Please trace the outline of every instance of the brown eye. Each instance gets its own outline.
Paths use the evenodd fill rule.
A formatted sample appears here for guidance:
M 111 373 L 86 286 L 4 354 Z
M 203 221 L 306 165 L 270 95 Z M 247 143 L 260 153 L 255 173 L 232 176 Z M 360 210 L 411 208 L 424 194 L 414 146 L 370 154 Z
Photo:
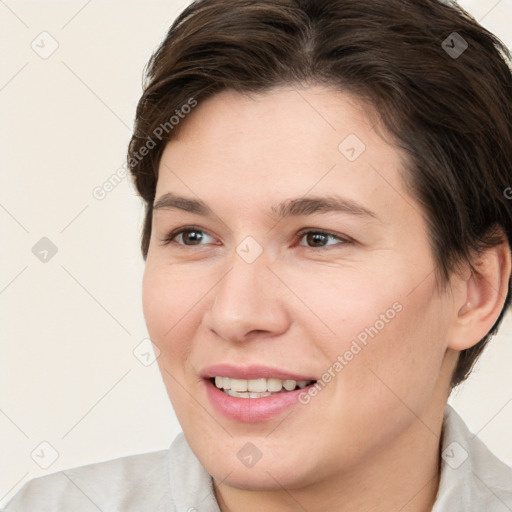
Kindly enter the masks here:
M 308 245 L 315 247 L 320 246 L 324 246 L 326 243 L 328 238 L 329 237 L 322 233 L 316 233 L 312 232 L 305 235 Z
M 184 230 L 177 236 L 180 237 L 181 235 L 181 239 L 184 245 L 199 245 L 203 238 L 203 232 L 196 230 Z
M 311 248 L 322 248 L 333 245 L 342 245 L 350 242 L 348 240 L 343 238 L 337 235 L 330 233 L 322 231 L 317 231 L 309 230 L 301 234 L 301 241 L 304 239 L 305 243 L 300 242 L 300 245 L 304 245 Z M 336 241 L 333 243 L 329 241 L 334 240 Z
M 165 245 L 172 243 L 179 245 L 186 246 L 194 246 L 205 245 L 204 241 L 209 239 L 210 237 L 213 241 L 209 243 L 215 242 L 213 238 L 200 229 L 192 227 L 185 228 L 181 228 L 170 233 L 162 242 Z

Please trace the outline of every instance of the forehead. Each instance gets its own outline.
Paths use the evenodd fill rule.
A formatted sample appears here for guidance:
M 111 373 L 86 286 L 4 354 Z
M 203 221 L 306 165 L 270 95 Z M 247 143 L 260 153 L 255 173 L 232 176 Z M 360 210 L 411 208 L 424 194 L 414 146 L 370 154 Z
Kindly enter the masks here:
M 167 144 L 160 163 L 157 196 L 170 191 L 188 196 L 196 196 L 208 203 L 213 202 L 216 206 L 232 204 L 240 210 L 277 203 L 288 197 L 338 193 L 350 198 L 357 198 L 389 214 L 402 214 L 411 207 L 412 198 L 408 198 L 400 176 L 405 160 L 400 150 L 382 139 L 374 127 L 377 118 L 371 108 L 352 95 L 319 87 L 304 89 L 286 87 L 248 96 L 232 91 L 223 91 L 202 102 L 183 120 L 177 136 Z
M 243 94 L 230 90 L 223 91 L 204 100 L 181 122 L 177 136 L 168 144 L 169 148 L 181 147 L 186 151 L 186 146 L 193 146 L 196 152 L 203 154 L 215 148 L 216 159 L 228 158 L 255 164 L 253 157 L 257 155 L 259 162 L 263 163 L 269 158 L 283 160 L 290 162 L 301 161 L 304 157 L 324 155 L 319 165 L 327 158 L 336 160 L 340 155 L 339 144 L 350 134 L 352 142 L 360 139 L 355 150 L 362 150 L 363 139 L 368 150 L 377 149 L 382 151 L 390 148 L 372 131 L 375 118 L 373 109 L 351 94 L 338 92 L 317 86 L 306 89 L 282 87 L 260 93 Z M 357 155 L 345 154 L 354 161 Z

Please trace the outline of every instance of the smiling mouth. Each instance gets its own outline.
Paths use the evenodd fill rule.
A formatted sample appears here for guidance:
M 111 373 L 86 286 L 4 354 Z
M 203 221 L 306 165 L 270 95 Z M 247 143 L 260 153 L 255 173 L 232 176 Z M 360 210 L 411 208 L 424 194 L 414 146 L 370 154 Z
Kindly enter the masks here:
M 221 376 L 215 376 L 210 379 L 211 383 L 226 394 L 232 397 L 241 398 L 261 398 L 281 393 L 285 393 L 304 388 L 315 383 L 315 380 L 307 380 L 297 381 L 289 379 L 283 380 L 276 378 L 238 379 Z

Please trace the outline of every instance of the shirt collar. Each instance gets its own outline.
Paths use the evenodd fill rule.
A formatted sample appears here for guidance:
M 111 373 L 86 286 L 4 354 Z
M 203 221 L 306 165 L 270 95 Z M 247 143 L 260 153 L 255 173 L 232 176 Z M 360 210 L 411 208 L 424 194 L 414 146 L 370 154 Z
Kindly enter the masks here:
M 487 510 L 494 512 L 512 512 L 512 469 L 497 458 L 475 434 L 471 433 L 463 420 L 451 406 L 447 405 L 445 409 L 443 423 L 441 457 L 441 471 L 439 488 L 432 512 L 463 512 Z

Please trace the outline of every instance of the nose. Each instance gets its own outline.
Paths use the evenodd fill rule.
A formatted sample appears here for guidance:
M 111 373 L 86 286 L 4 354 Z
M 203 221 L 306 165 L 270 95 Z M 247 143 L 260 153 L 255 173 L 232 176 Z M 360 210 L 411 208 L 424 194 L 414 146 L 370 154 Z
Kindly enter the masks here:
M 283 286 L 261 258 L 250 264 L 240 259 L 234 262 L 233 266 L 221 280 L 215 288 L 215 297 L 210 308 L 205 313 L 204 320 L 209 329 L 222 339 L 233 342 L 240 342 L 263 337 L 273 337 L 286 331 L 289 324 L 289 316 L 283 300 L 285 296 Z

